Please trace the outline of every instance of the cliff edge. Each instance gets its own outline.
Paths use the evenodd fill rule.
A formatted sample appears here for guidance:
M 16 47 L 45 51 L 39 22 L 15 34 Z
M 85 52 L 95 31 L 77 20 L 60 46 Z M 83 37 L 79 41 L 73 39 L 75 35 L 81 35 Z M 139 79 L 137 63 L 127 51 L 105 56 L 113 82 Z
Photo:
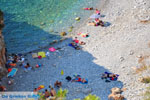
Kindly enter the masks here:
M 0 9 L 0 80 L 7 72 L 7 71 L 5 67 L 6 60 L 5 51 L 5 46 L 4 39 L 2 34 L 2 30 L 4 26 L 3 19 L 3 13 Z

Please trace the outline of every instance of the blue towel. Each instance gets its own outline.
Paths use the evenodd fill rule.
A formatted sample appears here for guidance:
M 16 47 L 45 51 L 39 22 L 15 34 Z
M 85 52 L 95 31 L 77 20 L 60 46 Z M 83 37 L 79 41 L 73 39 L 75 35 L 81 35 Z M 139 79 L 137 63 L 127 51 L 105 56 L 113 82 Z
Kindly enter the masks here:
M 8 73 L 7 77 L 12 77 L 16 74 L 17 70 L 17 68 L 14 68 L 11 70 L 12 71 Z
M 88 84 L 88 79 L 84 79 L 87 81 L 85 83 L 81 82 L 77 82 L 83 84 Z

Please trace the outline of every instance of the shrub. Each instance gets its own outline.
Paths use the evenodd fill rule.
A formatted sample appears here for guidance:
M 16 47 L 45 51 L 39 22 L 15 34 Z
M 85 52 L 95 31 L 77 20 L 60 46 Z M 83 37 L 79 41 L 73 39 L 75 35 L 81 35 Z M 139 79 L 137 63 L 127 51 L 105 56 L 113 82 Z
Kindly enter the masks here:
M 100 100 L 100 98 L 95 95 L 90 94 L 83 99 L 84 100 Z M 76 100 L 82 100 L 80 99 L 73 99 Z
M 150 87 L 148 87 L 147 90 L 144 95 L 144 100 L 150 100 Z
M 65 100 L 66 99 L 66 95 L 68 92 L 68 90 L 66 89 L 62 90 L 62 88 L 60 88 L 57 93 L 56 98 L 59 98 L 59 100 Z
M 150 77 L 144 77 L 140 79 L 141 82 L 146 83 L 150 83 Z

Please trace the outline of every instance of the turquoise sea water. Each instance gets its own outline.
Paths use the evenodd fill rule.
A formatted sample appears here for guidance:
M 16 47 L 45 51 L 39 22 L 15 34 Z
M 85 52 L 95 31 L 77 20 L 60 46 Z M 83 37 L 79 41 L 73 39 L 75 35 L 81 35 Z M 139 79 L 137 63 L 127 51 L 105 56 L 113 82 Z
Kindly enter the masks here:
M 92 11 L 86 11 L 82 10 L 82 8 L 87 7 L 93 7 L 98 3 L 96 2 L 100 0 L 0 0 L 0 8 L 4 13 L 5 17 L 4 15 L 5 21 L 4 19 L 5 27 L 3 33 L 7 49 L 9 53 L 25 52 L 30 51 L 36 49 L 40 46 L 44 46 L 49 44 L 51 42 L 56 39 L 58 40 L 62 37 L 60 37 L 60 32 L 65 31 L 68 33 L 69 27 L 74 26 L 83 22 L 84 19 L 89 17 L 89 15 L 94 12 Z M 75 18 L 77 17 L 81 17 L 81 21 L 76 21 Z

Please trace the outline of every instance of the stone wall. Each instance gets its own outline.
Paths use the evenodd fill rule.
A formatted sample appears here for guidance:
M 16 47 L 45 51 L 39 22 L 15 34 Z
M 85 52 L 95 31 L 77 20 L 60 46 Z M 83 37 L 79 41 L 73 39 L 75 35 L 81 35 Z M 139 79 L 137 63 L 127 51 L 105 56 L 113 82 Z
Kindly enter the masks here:
M 6 60 L 5 53 L 5 46 L 4 39 L 2 34 L 2 30 L 4 26 L 3 17 L 3 13 L 0 9 L 0 80 L 7 72 L 7 71 L 5 67 Z

